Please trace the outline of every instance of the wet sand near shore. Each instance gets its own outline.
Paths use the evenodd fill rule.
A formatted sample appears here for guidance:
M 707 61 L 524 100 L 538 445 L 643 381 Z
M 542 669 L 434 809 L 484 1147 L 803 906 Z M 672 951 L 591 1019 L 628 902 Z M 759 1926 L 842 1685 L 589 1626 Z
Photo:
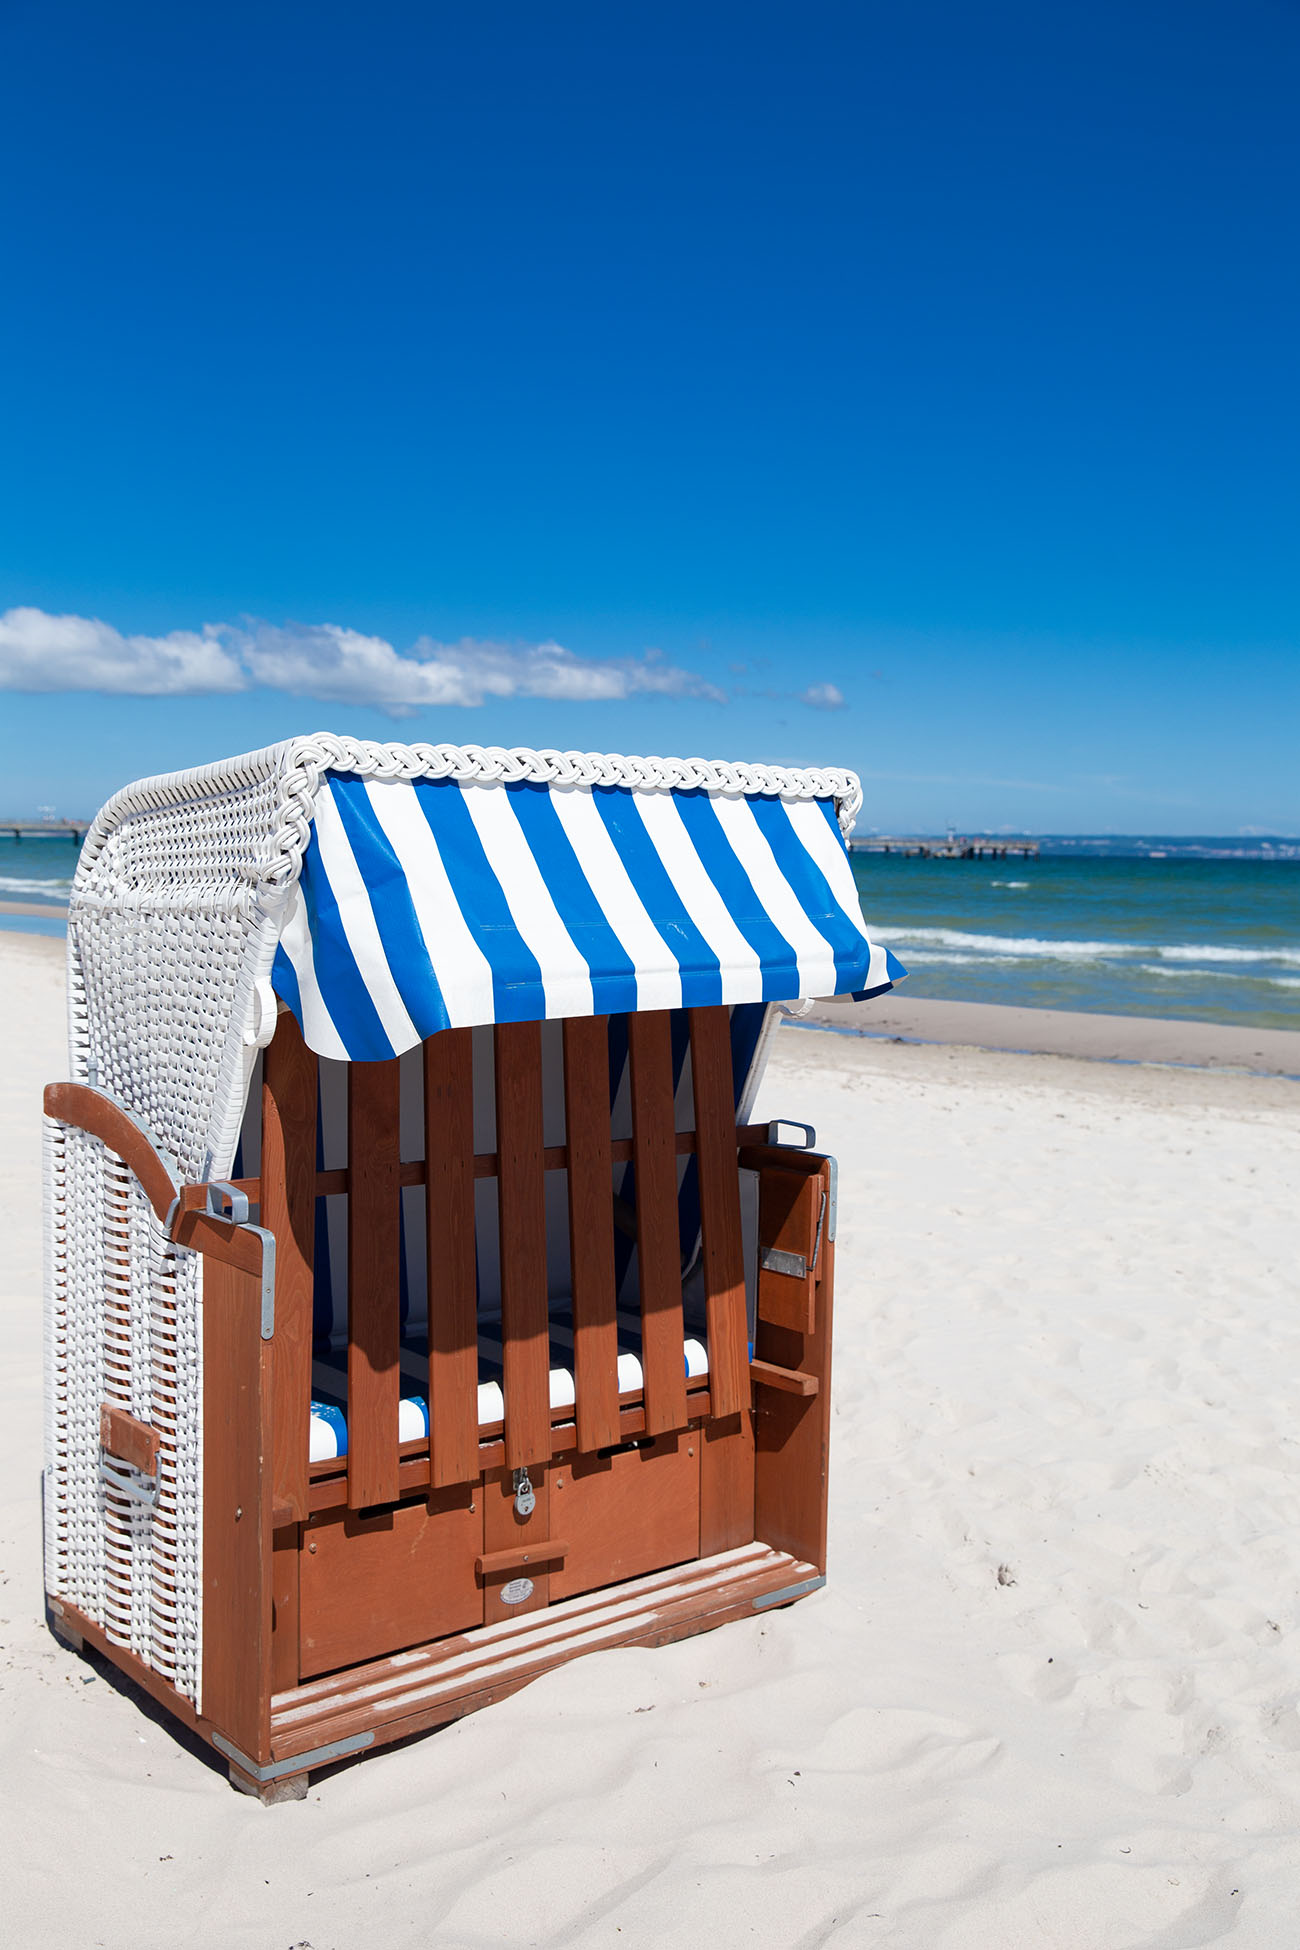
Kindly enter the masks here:
M 911 998 L 902 990 L 870 1002 L 817 1001 L 800 1022 L 860 1035 L 1100 1061 L 1166 1064 L 1241 1071 L 1300 1079 L 1300 1028 L 1292 1031 L 1163 1018 L 1133 1017 Z

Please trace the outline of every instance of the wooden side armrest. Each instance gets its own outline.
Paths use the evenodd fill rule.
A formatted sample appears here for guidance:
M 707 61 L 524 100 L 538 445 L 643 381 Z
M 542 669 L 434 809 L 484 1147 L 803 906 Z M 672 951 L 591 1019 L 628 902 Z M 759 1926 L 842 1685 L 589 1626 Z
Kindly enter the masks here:
M 147 1127 L 111 1094 L 94 1086 L 67 1081 L 48 1085 L 43 1096 L 46 1115 L 94 1135 L 125 1162 L 139 1180 L 158 1218 L 165 1223 L 179 1191 L 174 1165 Z

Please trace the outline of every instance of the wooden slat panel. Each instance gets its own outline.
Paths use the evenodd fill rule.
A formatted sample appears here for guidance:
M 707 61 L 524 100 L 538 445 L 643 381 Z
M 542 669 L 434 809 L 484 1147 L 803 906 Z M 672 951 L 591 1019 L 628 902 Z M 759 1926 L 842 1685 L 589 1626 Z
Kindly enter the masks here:
M 690 1009 L 689 1014 L 703 1262 L 707 1307 L 710 1385 L 717 1416 L 728 1417 L 748 1405 L 748 1339 L 733 1074 L 728 1010 L 723 1006 Z
M 398 1497 L 398 1419 L 400 1392 L 400 1260 L 399 1065 L 396 1058 L 380 1062 L 351 1062 L 348 1072 L 349 1209 L 348 1214 L 348 1503 L 353 1510 L 393 1501 Z
M 759 1319 L 756 1331 L 756 1381 L 755 1406 L 755 1534 L 764 1542 L 807 1559 L 824 1573 L 826 1565 L 827 1504 L 834 1244 L 823 1237 L 819 1270 L 821 1276 L 813 1331 L 806 1334 Z M 795 1394 L 773 1383 L 772 1369 L 800 1374 L 815 1384 L 816 1394 Z M 820 1170 L 822 1185 L 829 1187 L 829 1167 L 823 1159 L 809 1158 L 806 1164 Z
M 572 1018 L 564 1022 L 564 1063 L 571 1277 L 574 1330 L 574 1367 L 578 1445 L 585 1452 L 619 1442 L 619 1402 L 608 1058 L 608 1018 Z
M 814 1260 L 826 1196 L 820 1176 L 810 1176 L 806 1168 L 789 1170 L 770 1164 L 759 1175 L 759 1261 L 757 1307 L 759 1319 L 810 1334 L 815 1327 L 815 1297 L 817 1276 Z M 764 1255 L 772 1250 L 804 1261 L 805 1274 L 781 1271 L 763 1264 Z
M 313 1312 L 318 1059 L 306 1045 L 294 1015 L 284 1013 L 264 1057 L 260 1221 L 276 1238 L 275 1328 L 273 1358 L 272 1420 L 274 1451 L 274 1500 L 301 1522 L 307 1514 Z
M 683 1427 L 687 1421 L 678 1212 L 670 1015 L 666 1010 L 628 1016 L 638 1260 L 642 1322 L 642 1357 L 646 1427 L 651 1435 Z
M 506 1461 L 511 1469 L 550 1459 L 549 1360 L 545 1218 L 541 1028 L 538 1022 L 498 1025 L 495 1030 L 495 1072 Z
M 700 1551 L 701 1557 L 749 1543 L 755 1536 L 754 1446 L 753 1417 L 748 1407 L 737 1416 L 705 1423 L 701 1429 Z
M 676 1562 L 687 1562 L 699 1556 L 700 1433 L 691 1429 L 662 1436 L 647 1444 L 622 1449 L 610 1456 L 582 1455 L 552 1469 L 550 1523 L 573 1541 L 549 1579 L 552 1604 L 585 1591 L 622 1582 Z
M 478 1476 L 477 1349 L 472 1033 L 469 1028 L 443 1030 L 424 1044 L 426 1188 L 431 1487 L 436 1489 L 470 1481 Z
M 352 1511 L 314 1520 L 304 1531 L 306 1547 L 301 1558 L 301 1669 L 304 1677 L 349 1666 L 482 1623 L 482 1597 L 475 1574 L 475 1559 L 482 1549 L 482 1517 L 478 1496 L 463 1484 L 434 1494 L 426 1503 L 412 1503 L 365 1518 Z
M 272 1599 L 271 1687 L 273 1695 L 296 1686 L 301 1678 L 299 1654 L 299 1573 L 303 1534 L 297 1523 L 275 1532 L 271 1559 Z
M 252 1760 L 269 1760 L 272 1614 L 271 1542 L 271 1343 L 262 1340 L 260 1277 L 206 1256 L 203 1269 L 204 1413 L 203 1474 L 203 1716 Z

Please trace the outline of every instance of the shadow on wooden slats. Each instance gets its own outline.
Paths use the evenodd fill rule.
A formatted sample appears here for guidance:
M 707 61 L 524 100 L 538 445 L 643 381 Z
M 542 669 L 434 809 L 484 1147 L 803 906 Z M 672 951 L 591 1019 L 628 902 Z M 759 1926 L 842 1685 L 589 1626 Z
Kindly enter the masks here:
M 575 1348 L 574 1369 L 578 1446 L 586 1452 L 619 1442 L 616 1305 L 609 1091 L 608 1018 L 572 1018 L 564 1023 L 564 1063 L 571 1278 Z
M 348 1501 L 353 1510 L 396 1500 L 398 1493 L 398 1431 L 400 1388 L 400 1235 L 399 1066 L 397 1058 L 379 1062 L 351 1062 L 348 1067 L 348 1146 L 349 1168 L 348 1259 Z
M 263 1076 L 260 1220 L 276 1239 L 275 1311 L 273 1378 L 274 1503 L 289 1509 L 295 1522 L 307 1517 L 316 1199 L 317 1057 L 306 1046 L 296 1019 L 288 1012 L 280 1016 L 275 1035 L 265 1054 Z
M 498 1024 L 494 1033 L 502 1320 L 505 1461 L 510 1469 L 544 1461 L 550 1456 L 549 1361 L 543 1138 L 541 1023 Z
M 748 1404 L 748 1347 L 734 1091 L 728 1010 L 724 1007 L 696 1008 L 689 1011 L 703 1259 L 707 1307 L 710 1386 L 714 1415 L 727 1418 Z
M 477 1351 L 472 1030 L 460 1028 L 441 1031 L 424 1044 L 424 1073 L 431 1490 L 478 1478 Z
M 670 1015 L 664 1010 L 628 1016 L 638 1263 L 642 1320 L 642 1357 L 646 1431 L 651 1435 L 684 1427 L 687 1422 Z

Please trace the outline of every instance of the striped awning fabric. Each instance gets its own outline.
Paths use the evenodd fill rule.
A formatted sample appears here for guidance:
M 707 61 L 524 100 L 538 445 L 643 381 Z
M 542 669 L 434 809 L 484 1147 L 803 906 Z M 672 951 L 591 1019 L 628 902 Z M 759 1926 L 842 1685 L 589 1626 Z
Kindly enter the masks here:
M 768 794 L 433 778 L 381 779 L 327 773 L 321 779 L 300 877 L 286 914 L 272 978 L 318 1055 L 372 1061 L 398 1055 L 444 1027 L 886 991 L 906 972 L 887 950 L 869 943 L 833 800 Z

